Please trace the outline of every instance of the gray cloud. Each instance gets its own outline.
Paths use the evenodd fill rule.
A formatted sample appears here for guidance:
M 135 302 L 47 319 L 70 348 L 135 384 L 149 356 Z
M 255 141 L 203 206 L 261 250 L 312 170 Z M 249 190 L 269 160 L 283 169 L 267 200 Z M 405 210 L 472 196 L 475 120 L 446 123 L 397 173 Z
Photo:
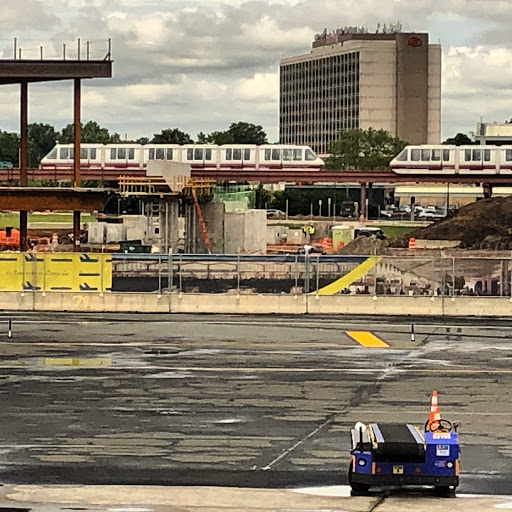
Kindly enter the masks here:
M 355 0 L 251 1 L 183 0 L 45 0 L 3 0 L 8 8 L 0 22 L 0 27 L 17 26 L 36 52 L 39 44 L 33 34 L 47 42 L 48 53 L 60 54 L 63 42 L 67 42 L 70 53 L 75 50 L 77 37 L 92 41 L 93 57 L 102 59 L 106 50 L 106 38 L 113 37 L 114 79 L 87 82 L 84 86 L 84 118 L 93 119 L 110 128 L 133 137 L 151 134 L 169 126 L 179 126 L 193 133 L 225 128 L 230 122 L 242 119 L 263 124 L 274 140 L 277 135 L 278 105 L 278 64 L 281 57 L 309 52 L 314 33 L 344 25 L 365 25 L 372 31 L 378 23 L 402 22 L 405 30 L 435 30 L 435 38 L 448 39 L 458 49 L 445 47 L 443 125 L 445 135 L 472 129 L 479 117 L 505 119 L 512 109 L 508 102 L 512 78 L 503 66 L 510 66 L 511 53 L 506 43 L 510 37 L 504 27 L 512 15 L 512 1 L 488 0 L 484 4 L 463 0 Z M 71 114 L 71 89 L 69 83 L 31 87 L 31 118 L 63 125 L 70 121 Z M 0 122 L 6 127 L 17 128 L 16 113 L 10 114 L 15 92 L 0 96 Z M 13 49 L 10 42 L 3 41 L 1 46 L 6 54 Z M 456 19 L 459 23 L 444 23 L 439 30 L 439 19 Z

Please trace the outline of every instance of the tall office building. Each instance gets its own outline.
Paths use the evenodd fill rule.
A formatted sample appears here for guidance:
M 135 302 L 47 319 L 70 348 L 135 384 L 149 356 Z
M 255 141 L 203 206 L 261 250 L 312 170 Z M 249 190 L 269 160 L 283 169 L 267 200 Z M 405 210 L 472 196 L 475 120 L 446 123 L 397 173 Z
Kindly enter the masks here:
M 309 54 L 281 59 L 280 65 L 280 143 L 311 145 L 319 154 L 326 154 L 330 142 L 338 137 L 341 131 L 354 128 L 366 129 L 370 127 L 386 130 L 411 144 L 440 143 L 441 102 L 441 48 L 439 44 L 429 44 L 429 36 L 425 33 L 403 33 L 398 26 L 385 27 L 373 34 L 362 28 L 350 27 L 339 29 L 332 33 L 325 32 L 316 36 Z

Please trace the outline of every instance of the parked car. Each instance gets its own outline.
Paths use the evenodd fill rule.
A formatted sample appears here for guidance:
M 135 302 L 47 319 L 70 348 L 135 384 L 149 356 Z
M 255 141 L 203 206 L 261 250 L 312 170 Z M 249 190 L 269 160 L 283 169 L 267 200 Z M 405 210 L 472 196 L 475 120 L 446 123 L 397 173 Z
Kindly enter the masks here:
M 271 218 L 279 219 L 285 216 L 284 212 L 281 211 L 276 209 L 267 209 L 266 212 L 267 212 L 266 215 L 268 219 Z
M 434 212 L 425 210 L 419 214 L 419 218 L 422 219 L 437 219 L 444 218 L 446 215 L 444 213 L 437 211 Z
M 364 228 L 359 228 L 354 230 L 354 238 L 363 237 L 369 237 L 374 236 L 379 239 L 381 240 L 385 240 L 386 239 L 386 235 L 384 233 L 382 229 L 374 227 L 366 227 Z
M 304 245 L 298 249 L 297 254 L 301 255 L 305 255 L 306 253 L 311 254 L 320 254 L 325 255 L 326 253 L 324 249 L 321 245 Z

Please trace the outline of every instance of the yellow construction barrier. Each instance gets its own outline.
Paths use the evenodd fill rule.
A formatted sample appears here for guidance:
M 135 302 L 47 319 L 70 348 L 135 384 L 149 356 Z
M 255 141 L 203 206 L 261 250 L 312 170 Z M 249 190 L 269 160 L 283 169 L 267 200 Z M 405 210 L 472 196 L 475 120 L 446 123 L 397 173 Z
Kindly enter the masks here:
M 0 291 L 94 291 L 103 292 L 112 288 L 112 262 L 110 254 L 78 253 L 13 253 L 5 252 L 0 254 Z
M 348 286 L 362 277 L 372 269 L 375 265 L 381 261 L 382 257 L 371 256 L 359 265 L 339 279 L 323 288 L 317 291 L 318 295 L 333 295 L 347 288 Z

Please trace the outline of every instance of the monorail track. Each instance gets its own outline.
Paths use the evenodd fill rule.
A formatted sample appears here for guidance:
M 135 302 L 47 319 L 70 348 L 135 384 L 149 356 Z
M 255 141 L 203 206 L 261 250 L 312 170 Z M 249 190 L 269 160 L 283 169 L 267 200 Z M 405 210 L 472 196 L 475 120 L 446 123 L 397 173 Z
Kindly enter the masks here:
M 471 183 L 512 184 L 512 175 L 486 174 L 459 175 L 437 174 L 398 174 L 390 170 L 363 171 L 358 170 L 331 171 L 295 169 L 254 170 L 232 169 L 192 169 L 191 174 L 192 178 L 208 178 L 220 181 L 243 181 L 269 183 L 283 182 L 312 183 L 326 182 L 331 183 L 387 183 L 410 182 L 421 183 L 425 182 L 434 183 Z M 122 176 L 146 177 L 146 169 L 126 170 L 117 168 L 97 169 L 82 167 L 80 172 L 82 180 L 116 181 Z M 28 180 L 65 181 L 72 180 L 73 168 L 55 169 L 27 169 Z M 19 180 L 20 174 L 19 169 L 0 169 L 0 182 L 6 184 L 16 184 Z

